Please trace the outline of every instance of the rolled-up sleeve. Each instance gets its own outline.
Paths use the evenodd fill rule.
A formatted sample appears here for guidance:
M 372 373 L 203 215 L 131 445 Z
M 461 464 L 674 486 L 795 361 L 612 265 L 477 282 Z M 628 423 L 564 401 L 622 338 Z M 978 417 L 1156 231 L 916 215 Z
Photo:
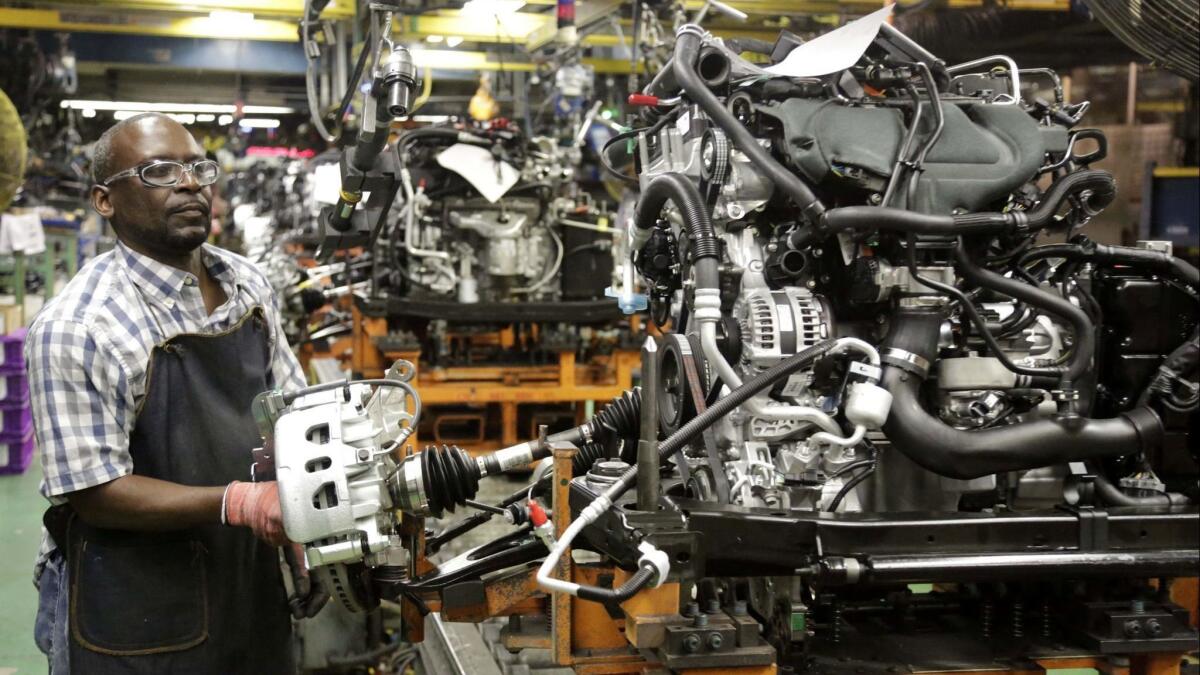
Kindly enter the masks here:
M 106 342 L 96 340 L 84 323 L 65 320 L 35 321 L 26 338 L 26 359 L 35 432 L 44 474 L 42 490 L 46 497 L 55 497 L 105 483 L 132 472 L 133 465 L 128 445 L 134 417 L 128 397 L 129 388 L 125 371 L 118 357 Z
M 289 345 L 282 326 L 281 311 L 277 294 L 271 291 L 269 305 L 266 309 L 272 334 L 272 362 L 271 371 L 274 386 L 285 391 L 294 391 L 306 387 L 307 381 L 298 359 Z

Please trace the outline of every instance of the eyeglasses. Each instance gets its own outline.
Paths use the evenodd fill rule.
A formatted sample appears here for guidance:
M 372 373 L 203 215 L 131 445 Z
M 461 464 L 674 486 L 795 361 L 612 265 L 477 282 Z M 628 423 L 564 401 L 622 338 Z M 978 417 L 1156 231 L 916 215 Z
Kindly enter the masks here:
M 106 187 L 117 180 L 137 175 L 145 185 L 152 187 L 176 187 L 184 175 L 190 171 L 200 186 L 208 186 L 216 182 L 220 173 L 219 163 L 211 160 L 202 160 L 187 164 L 172 161 L 154 160 L 120 172 L 111 176 L 100 184 Z

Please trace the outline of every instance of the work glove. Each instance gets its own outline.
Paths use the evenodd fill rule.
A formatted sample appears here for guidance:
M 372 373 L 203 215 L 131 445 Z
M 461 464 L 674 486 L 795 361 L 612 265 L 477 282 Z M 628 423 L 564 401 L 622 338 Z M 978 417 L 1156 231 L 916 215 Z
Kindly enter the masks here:
M 274 546 L 283 546 L 289 543 L 283 524 L 277 483 L 273 481 L 251 483 L 235 481 L 228 485 L 224 494 L 222 519 L 224 523 L 233 526 L 249 527 L 258 538 Z
M 284 557 L 292 577 L 293 594 L 288 598 L 288 605 L 293 617 L 298 620 L 315 616 L 324 606 L 331 596 L 319 581 L 311 577 L 304 561 L 304 554 L 302 545 L 294 543 L 284 547 Z

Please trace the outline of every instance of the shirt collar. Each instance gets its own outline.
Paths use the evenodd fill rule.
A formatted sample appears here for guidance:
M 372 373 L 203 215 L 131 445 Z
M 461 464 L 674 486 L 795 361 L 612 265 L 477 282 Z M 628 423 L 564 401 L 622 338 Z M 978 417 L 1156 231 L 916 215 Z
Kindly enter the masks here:
M 130 272 L 131 280 L 146 296 L 168 307 L 172 307 L 181 297 L 185 286 L 194 286 L 199 283 L 195 275 L 163 263 L 131 249 L 119 240 L 116 247 L 117 254 Z M 224 259 L 216 248 L 204 243 L 201 250 L 202 262 L 210 273 L 231 296 L 238 284 L 231 266 Z

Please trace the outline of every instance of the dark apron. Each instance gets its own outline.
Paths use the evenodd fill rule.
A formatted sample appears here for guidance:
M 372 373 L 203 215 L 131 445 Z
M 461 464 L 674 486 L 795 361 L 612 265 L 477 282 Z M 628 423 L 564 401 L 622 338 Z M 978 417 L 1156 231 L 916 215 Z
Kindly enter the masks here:
M 276 549 L 256 539 L 248 528 L 233 528 L 216 523 L 194 529 L 160 533 L 95 529 L 72 515 L 66 532 L 69 591 L 70 664 L 72 672 L 99 675 L 118 673 L 141 674 L 292 673 L 291 622 Z M 263 310 L 257 307 L 231 329 L 216 335 L 179 334 L 152 349 L 145 392 L 130 443 L 135 474 L 193 486 L 219 486 L 249 477 L 250 450 L 262 442 L 251 414 L 252 398 L 269 387 L 270 350 Z

